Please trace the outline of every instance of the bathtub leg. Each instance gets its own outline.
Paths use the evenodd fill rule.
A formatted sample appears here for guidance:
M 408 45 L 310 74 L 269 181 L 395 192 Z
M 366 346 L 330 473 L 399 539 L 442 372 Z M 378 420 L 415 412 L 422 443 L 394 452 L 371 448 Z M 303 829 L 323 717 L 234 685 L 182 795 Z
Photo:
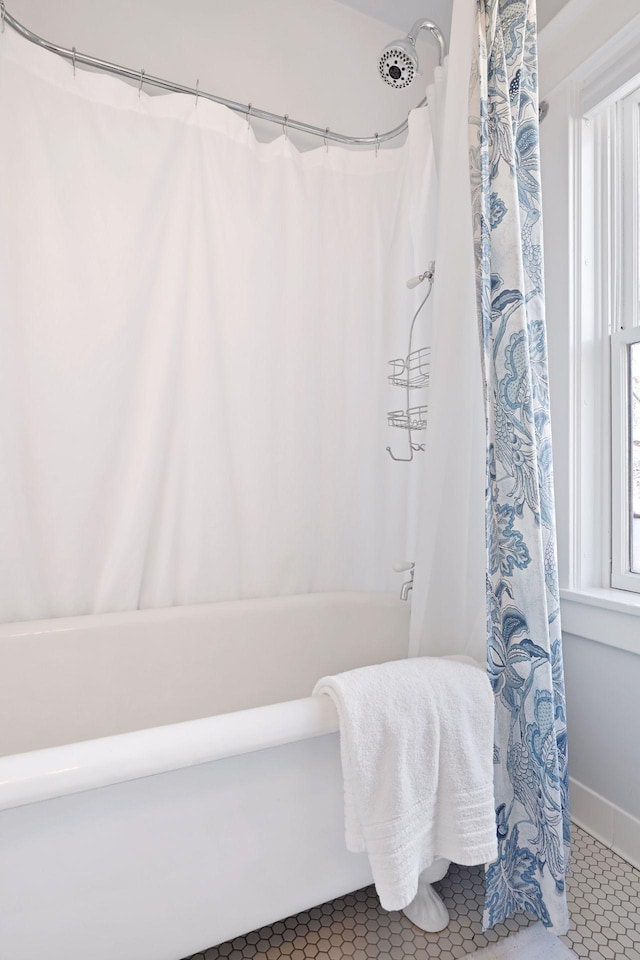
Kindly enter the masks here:
M 433 889 L 431 884 L 443 878 L 449 868 L 450 862 L 445 859 L 437 859 L 420 875 L 417 895 L 414 899 L 403 911 L 410 921 L 422 930 L 435 933 L 444 929 L 449 924 L 449 914 L 442 900 Z

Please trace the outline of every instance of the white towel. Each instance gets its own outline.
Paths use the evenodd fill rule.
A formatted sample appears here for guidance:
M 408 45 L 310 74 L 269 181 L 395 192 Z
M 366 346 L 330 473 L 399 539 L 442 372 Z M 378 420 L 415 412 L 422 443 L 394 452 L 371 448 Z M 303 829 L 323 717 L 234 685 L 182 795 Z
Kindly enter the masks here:
M 364 667 L 319 680 L 312 693 L 330 695 L 338 710 L 345 799 L 345 828 L 347 849 L 354 852 L 367 852 L 380 901 L 385 910 L 400 910 L 416 897 L 419 874 L 440 857 L 465 865 L 490 862 L 497 856 L 493 783 L 493 733 L 494 699 L 485 671 L 469 658 L 437 658 L 421 657 Z

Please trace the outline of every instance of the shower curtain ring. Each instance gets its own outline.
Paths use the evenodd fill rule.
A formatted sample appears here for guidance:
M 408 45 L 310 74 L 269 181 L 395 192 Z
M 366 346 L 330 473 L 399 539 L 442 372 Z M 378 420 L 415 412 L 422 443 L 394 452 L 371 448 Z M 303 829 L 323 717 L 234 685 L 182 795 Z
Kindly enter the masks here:
M 325 134 L 324 138 L 325 152 L 328 153 L 328 141 L 327 136 L 329 132 L 329 127 L 325 128 Z
M 195 93 L 195 104 L 196 110 L 198 105 L 199 87 L 199 79 L 196 80 Z
M 375 136 L 375 155 L 376 159 L 378 158 L 379 144 L 379 135 L 376 131 Z
M 145 70 L 141 69 L 140 73 L 140 77 L 138 93 L 138 97 L 140 98 L 141 93 L 145 74 Z
M 285 114 L 284 118 L 283 129 L 285 140 L 288 140 L 288 132 L 287 127 L 289 119 L 289 115 Z
M 252 103 L 250 102 L 248 103 L 247 112 L 247 129 L 250 129 L 250 120 L 252 108 Z
M 0 0 L 0 19 L 1 25 L 0 32 L 3 33 L 5 32 L 5 18 L 6 8 L 4 0 Z
M 73 47 L 72 48 L 72 66 L 73 76 L 75 79 L 76 71 L 76 50 L 75 46 Z

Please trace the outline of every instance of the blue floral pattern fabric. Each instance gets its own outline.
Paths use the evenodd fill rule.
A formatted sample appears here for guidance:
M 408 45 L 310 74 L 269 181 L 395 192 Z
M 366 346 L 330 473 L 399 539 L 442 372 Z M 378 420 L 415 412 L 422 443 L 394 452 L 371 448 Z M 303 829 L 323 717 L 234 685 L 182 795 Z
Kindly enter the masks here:
M 487 482 L 486 511 L 488 669 L 496 700 L 494 757 L 498 859 L 487 868 L 484 925 L 489 928 L 517 911 L 530 911 L 555 932 L 566 932 L 568 921 L 565 888 L 569 851 L 567 741 L 557 573 L 542 260 L 535 0 L 477 0 L 477 41 L 470 88 L 470 162 L 476 272 L 487 431 Z

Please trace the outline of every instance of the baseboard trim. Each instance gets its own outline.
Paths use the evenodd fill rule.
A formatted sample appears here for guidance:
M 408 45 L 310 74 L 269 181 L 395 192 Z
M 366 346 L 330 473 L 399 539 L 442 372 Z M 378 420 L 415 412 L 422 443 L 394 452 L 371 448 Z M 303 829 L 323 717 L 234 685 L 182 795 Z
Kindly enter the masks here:
M 571 818 L 573 822 L 638 869 L 640 869 L 640 820 L 609 801 L 578 781 L 570 778 Z

